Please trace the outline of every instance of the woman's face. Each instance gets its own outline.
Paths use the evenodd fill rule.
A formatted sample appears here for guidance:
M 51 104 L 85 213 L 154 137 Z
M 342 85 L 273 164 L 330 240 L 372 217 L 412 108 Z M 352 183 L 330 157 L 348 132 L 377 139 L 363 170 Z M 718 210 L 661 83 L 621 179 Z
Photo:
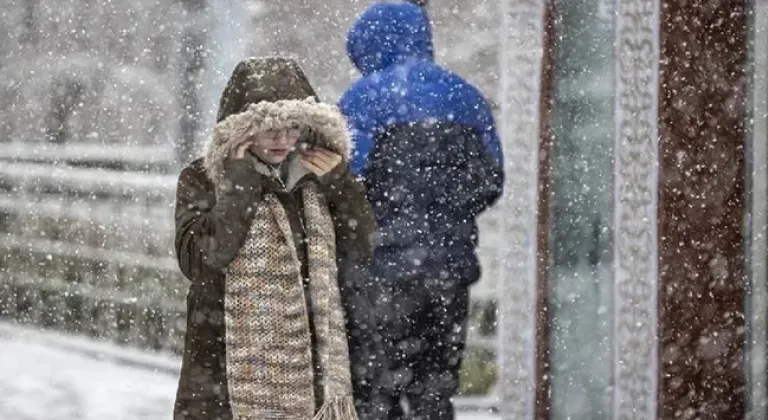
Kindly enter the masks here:
M 258 133 L 255 137 L 252 144 L 249 149 L 255 155 L 267 163 L 276 164 L 282 163 L 289 155 L 294 150 L 301 133 L 298 128 L 290 128 L 292 129 L 272 130 Z

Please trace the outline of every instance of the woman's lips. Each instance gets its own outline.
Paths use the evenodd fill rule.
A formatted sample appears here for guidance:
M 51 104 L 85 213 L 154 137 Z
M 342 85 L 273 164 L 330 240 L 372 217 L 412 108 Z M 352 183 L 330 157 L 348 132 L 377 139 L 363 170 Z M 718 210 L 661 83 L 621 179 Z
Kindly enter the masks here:
M 286 155 L 290 153 L 290 149 L 269 149 L 267 150 L 269 154 L 277 156 L 282 156 Z

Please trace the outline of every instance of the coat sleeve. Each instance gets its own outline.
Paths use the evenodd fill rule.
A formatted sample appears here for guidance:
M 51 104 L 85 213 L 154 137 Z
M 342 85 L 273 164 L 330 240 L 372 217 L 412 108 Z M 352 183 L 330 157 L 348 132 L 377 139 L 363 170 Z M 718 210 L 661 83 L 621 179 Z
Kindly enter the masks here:
M 207 269 L 221 270 L 227 267 L 237 254 L 245 239 L 254 215 L 256 206 L 260 198 L 260 178 L 247 161 L 241 160 L 231 160 L 226 163 L 223 180 L 217 188 L 206 176 L 200 167 L 191 166 L 184 169 L 179 177 L 175 213 L 175 247 L 180 268 L 184 275 L 192 282 L 200 282 L 204 280 L 203 272 Z
M 377 377 L 381 375 L 386 364 L 386 360 L 381 336 L 378 332 L 376 319 L 373 312 L 372 289 L 375 285 L 370 277 L 368 267 L 373 254 L 376 225 L 373 213 L 367 198 L 365 186 L 353 176 L 347 165 L 343 165 L 321 179 L 325 194 L 328 200 L 336 229 L 337 263 L 339 276 L 339 284 L 346 321 L 353 387 L 356 397 L 360 398 L 378 381 Z
M 475 217 L 494 204 L 502 194 L 504 181 L 504 173 L 500 162 L 494 158 L 478 139 L 476 135 L 470 134 L 464 136 L 464 148 L 460 153 L 456 153 L 448 159 L 445 166 L 447 170 L 441 174 L 445 177 L 437 182 L 456 186 L 448 193 L 446 198 L 459 213 L 466 214 L 470 217 Z
M 461 111 L 472 115 L 465 118 L 469 121 L 475 121 L 471 125 L 473 129 L 470 133 L 464 133 L 462 142 L 463 148 L 449 158 L 449 169 L 446 173 L 447 177 L 446 181 L 455 180 L 459 186 L 454 193 L 452 199 L 459 207 L 458 211 L 465 210 L 471 217 L 475 217 L 497 201 L 503 192 L 504 176 L 504 160 L 501 144 L 490 105 L 474 87 L 467 84 L 464 105 L 468 108 Z
M 368 157 L 374 146 L 374 139 L 376 131 L 379 128 L 376 117 L 378 104 L 376 100 L 366 93 L 369 89 L 362 84 L 355 84 L 339 100 L 338 107 L 347 120 L 354 147 L 353 155 L 350 164 L 350 168 L 353 173 L 359 176 L 363 174 L 367 164 Z
M 355 178 L 346 164 L 342 164 L 336 169 L 323 177 L 321 181 L 324 193 L 329 203 L 330 210 L 334 221 L 336 231 L 337 255 L 346 263 L 366 264 L 372 258 L 373 250 L 373 236 L 375 229 L 375 220 L 370 204 L 367 199 L 365 186 Z

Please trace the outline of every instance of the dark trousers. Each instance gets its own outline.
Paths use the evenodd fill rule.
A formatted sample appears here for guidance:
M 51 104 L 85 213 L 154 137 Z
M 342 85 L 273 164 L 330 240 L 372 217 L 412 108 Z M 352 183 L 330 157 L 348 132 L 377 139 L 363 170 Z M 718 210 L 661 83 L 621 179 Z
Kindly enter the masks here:
M 381 328 L 386 348 L 391 384 L 379 397 L 380 415 L 374 417 L 387 419 L 440 420 L 454 420 L 455 414 L 451 399 L 458 392 L 460 367 L 466 342 L 469 296 L 468 287 L 425 282 L 416 284 L 403 284 L 388 288 L 376 306 L 379 310 Z

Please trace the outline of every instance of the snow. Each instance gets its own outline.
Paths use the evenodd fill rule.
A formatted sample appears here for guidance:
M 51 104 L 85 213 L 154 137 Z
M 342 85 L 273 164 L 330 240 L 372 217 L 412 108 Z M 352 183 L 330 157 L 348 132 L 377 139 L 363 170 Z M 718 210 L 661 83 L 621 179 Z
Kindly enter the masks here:
M 4 332 L 0 336 L 0 396 L 0 418 L 11 420 L 91 420 L 168 419 L 172 417 L 172 410 L 177 381 L 172 375 L 119 364 L 110 359 L 102 360 L 49 344 L 38 336 L 29 336 Z
M 58 333 L 38 331 L 0 322 L 0 396 L 0 419 L 7 420 L 166 420 L 171 418 L 177 382 L 178 360 L 171 356 L 120 348 L 113 345 Z M 459 414 L 457 420 L 496 420 L 497 416 L 485 413 L 467 412 Z

